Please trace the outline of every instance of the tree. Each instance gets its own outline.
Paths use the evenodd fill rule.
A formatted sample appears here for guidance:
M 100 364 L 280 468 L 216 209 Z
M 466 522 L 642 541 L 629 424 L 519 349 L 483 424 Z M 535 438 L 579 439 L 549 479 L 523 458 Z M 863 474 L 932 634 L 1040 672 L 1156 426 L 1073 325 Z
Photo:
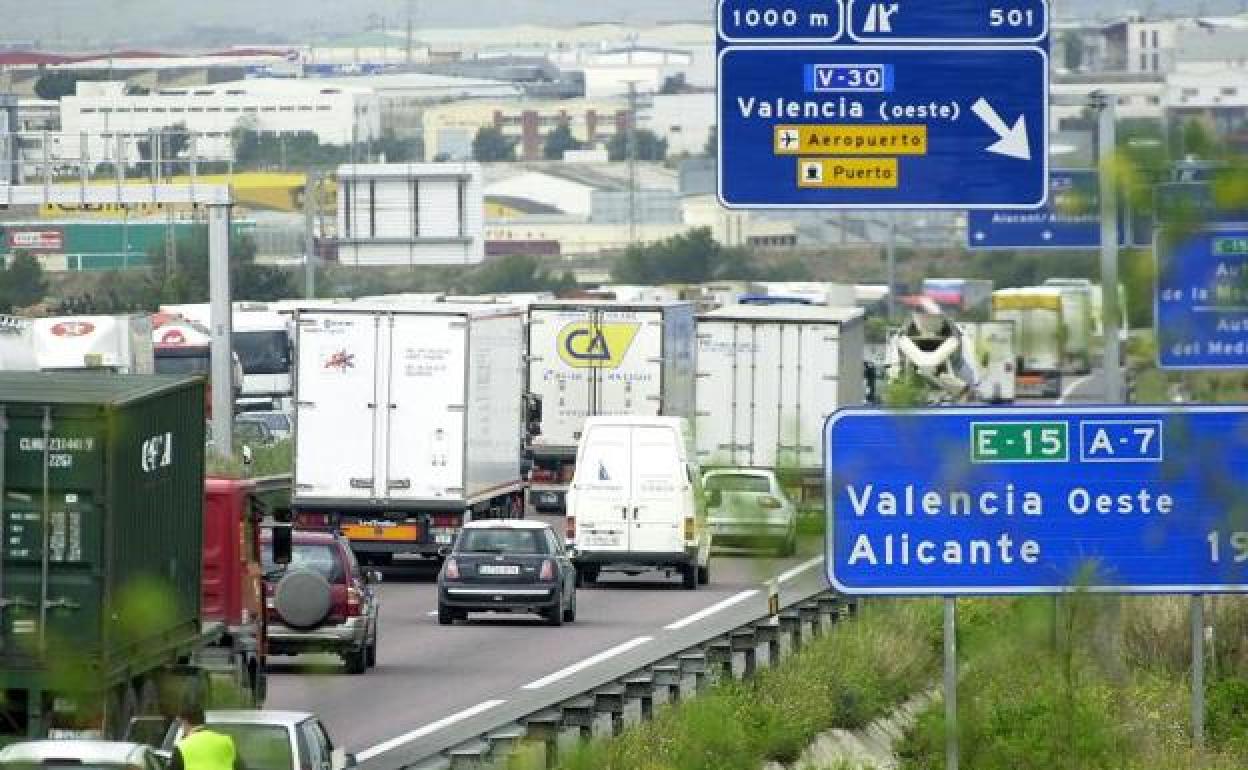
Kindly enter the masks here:
M 1073 73 L 1082 70 L 1084 61 L 1084 46 L 1083 41 L 1077 32 L 1069 31 L 1061 37 L 1060 43 L 1062 47 L 1066 68 Z
M 499 128 L 492 126 L 481 127 L 472 141 L 473 158 L 479 162 L 490 162 L 511 161 L 515 160 L 515 142 L 505 136 Z
M 9 265 L 0 275 L 0 304 L 6 312 L 35 305 L 44 299 L 48 287 L 41 265 L 36 257 L 28 252 L 18 250 L 13 256 Z
M 612 266 L 612 279 L 618 283 L 649 285 L 668 283 L 698 283 L 710 280 L 749 280 L 755 277 L 750 254 L 742 249 L 725 248 L 715 241 L 709 228 L 699 228 L 652 244 L 631 246 Z
M 188 148 L 190 139 L 187 127 L 184 122 L 179 122 L 172 125 L 159 129 L 155 133 L 158 139 L 160 150 L 160 158 L 165 167 L 159 171 L 163 174 L 173 175 L 175 166 L 174 161 Z M 136 141 L 136 147 L 142 161 L 149 164 L 153 161 L 152 141 L 148 138 Z M 148 171 L 153 171 L 149 166 Z
M 668 145 L 667 141 L 658 137 L 653 131 L 646 129 L 638 129 L 634 131 L 636 144 L 636 160 L 660 162 L 665 159 Z M 609 160 L 616 162 L 626 160 L 629 154 L 629 131 L 620 131 L 613 136 L 607 145 Z
M 544 143 L 543 154 L 547 160 L 559 160 L 563 158 L 566 152 L 583 149 L 584 144 L 574 137 L 567 122 L 560 123 L 556 128 L 549 133 Z
M 149 262 L 152 266 L 155 283 L 163 303 L 185 303 L 206 302 L 209 298 L 209 243 L 207 227 L 196 227 L 191 235 L 178 238 L 176 246 L 177 263 L 171 273 L 167 270 L 166 248 L 163 242 L 149 252 Z M 263 301 L 289 297 L 293 292 L 290 275 L 277 268 L 255 264 L 256 246 L 251 237 L 231 237 L 230 245 L 231 280 L 235 299 Z
M 35 93 L 40 99 L 52 101 L 59 101 L 62 97 L 76 94 L 76 83 L 81 80 L 86 81 L 99 80 L 102 76 L 89 73 L 82 73 L 62 70 L 48 73 L 42 76 L 36 81 L 34 89 Z
M 485 294 L 507 292 L 524 292 L 557 291 L 575 286 L 575 281 L 568 273 L 556 274 L 547 268 L 540 258 L 530 255 L 511 255 L 490 260 L 483 265 L 471 276 L 469 284 L 476 293 Z

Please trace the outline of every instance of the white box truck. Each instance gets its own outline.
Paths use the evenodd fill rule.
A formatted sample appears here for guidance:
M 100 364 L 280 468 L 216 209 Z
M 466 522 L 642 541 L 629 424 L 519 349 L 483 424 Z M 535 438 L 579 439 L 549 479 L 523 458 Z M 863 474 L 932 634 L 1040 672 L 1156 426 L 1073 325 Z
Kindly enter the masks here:
M 694 406 L 695 307 L 689 302 L 623 303 L 604 300 L 569 300 L 532 303 L 528 310 L 528 392 L 541 400 L 541 416 L 530 446 L 533 465 L 530 477 L 530 504 L 539 514 L 564 514 L 566 492 L 575 468 L 577 448 L 587 416 L 665 416 L 693 418 Z
M 1092 342 L 1094 328 L 1097 324 L 1094 314 L 1096 302 L 1092 292 L 1092 283 L 1085 279 L 1047 279 L 1043 287 L 1057 289 L 1061 294 L 1064 329 L 1063 340 L 1063 368 L 1066 373 L 1083 375 L 1091 372 Z
M 302 310 L 297 313 L 295 450 L 293 508 L 298 526 L 329 529 L 345 534 L 363 562 L 384 565 L 400 554 L 434 558 L 450 544 L 463 523 L 474 518 L 514 518 L 522 516 L 525 484 L 522 478 L 524 317 L 520 308 L 497 305 L 469 306 L 430 304 L 401 307 L 355 303 L 343 307 Z
M 817 504 L 823 485 L 823 428 L 825 419 L 840 407 L 865 403 L 865 339 L 864 312 L 860 309 L 794 305 L 751 306 L 740 305 L 722 308 L 700 316 L 697 324 L 696 447 L 701 467 L 749 467 L 774 469 L 799 504 Z
M 154 372 L 154 356 L 151 321 L 146 315 L 118 315 L 114 316 L 76 316 L 39 318 L 31 322 L 35 356 L 39 369 L 46 371 L 93 370 L 105 370 L 125 374 L 150 374 Z
M 1016 355 L 1018 360 L 1016 370 L 1016 392 L 1018 396 L 1053 397 L 1060 396 L 1063 361 L 1063 338 L 1064 332 L 1062 293 L 1056 288 L 1031 287 L 999 290 L 993 293 L 993 319 L 1013 322 Z

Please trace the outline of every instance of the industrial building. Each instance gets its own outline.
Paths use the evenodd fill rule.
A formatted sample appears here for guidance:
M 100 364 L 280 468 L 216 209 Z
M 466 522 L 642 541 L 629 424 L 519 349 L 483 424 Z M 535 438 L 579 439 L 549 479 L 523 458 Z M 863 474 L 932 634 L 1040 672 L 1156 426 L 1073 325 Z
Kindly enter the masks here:
M 518 160 L 533 161 L 542 159 L 546 137 L 559 125 L 566 124 L 574 137 L 579 141 L 594 144 L 607 142 L 619 131 L 627 128 L 627 102 L 623 100 L 589 100 L 576 99 L 544 101 L 512 100 L 478 100 L 457 102 L 430 108 L 424 112 L 423 119 L 426 157 L 432 159 L 464 160 L 472 157 L 472 143 L 479 130 L 485 127 L 494 127 L 516 142 L 516 156 Z
M 199 134 L 197 152 L 206 155 L 230 155 L 234 132 L 244 128 L 267 134 L 314 133 L 322 144 L 345 145 L 375 140 L 381 136 L 381 112 L 379 96 L 373 90 L 339 83 L 328 84 L 315 80 L 275 79 L 252 79 L 191 88 L 162 89 L 142 94 L 129 92 L 125 83 L 118 81 L 78 82 L 76 93 L 61 99 L 62 129 L 68 135 L 87 135 L 89 158 L 106 158 L 115 144 L 112 136 L 118 133 L 138 135 L 182 124 L 191 133 Z M 138 160 L 137 137 L 125 143 L 128 162 Z

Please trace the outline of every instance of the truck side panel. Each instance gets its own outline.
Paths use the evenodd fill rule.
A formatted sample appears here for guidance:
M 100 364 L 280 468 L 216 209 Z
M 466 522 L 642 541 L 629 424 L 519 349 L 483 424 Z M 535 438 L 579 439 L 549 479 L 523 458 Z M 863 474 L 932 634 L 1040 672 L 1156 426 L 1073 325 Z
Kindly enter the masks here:
M 662 405 L 659 415 L 685 417 L 692 420 L 694 416 L 696 395 L 696 315 L 691 304 L 669 306 L 663 312 L 662 373 Z
M 468 446 L 464 485 L 467 496 L 474 497 L 484 492 L 520 483 L 524 415 L 521 396 L 524 389 L 524 317 L 518 312 L 514 315 L 474 319 L 469 329 L 469 358 L 466 438 Z

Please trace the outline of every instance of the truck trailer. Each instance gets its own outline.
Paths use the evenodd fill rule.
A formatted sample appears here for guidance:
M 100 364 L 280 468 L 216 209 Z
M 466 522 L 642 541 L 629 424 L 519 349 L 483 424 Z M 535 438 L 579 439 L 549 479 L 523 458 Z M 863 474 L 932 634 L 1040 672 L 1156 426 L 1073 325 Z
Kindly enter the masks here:
M 860 309 L 794 305 L 755 306 L 740 305 L 725 307 L 700 316 L 697 323 L 696 442 L 698 459 L 703 468 L 746 467 L 776 469 L 799 503 L 821 500 L 824 420 L 840 407 L 865 403 L 864 354 L 864 312 Z
M 0 740 L 64 735 L 121 736 L 132 716 L 175 709 L 172 698 L 192 698 L 211 706 L 221 683 L 250 704 L 262 699 L 263 631 L 233 622 L 226 607 L 205 607 L 203 594 L 237 584 L 239 594 L 256 585 L 244 572 L 243 556 L 231 561 L 210 555 L 220 568 L 206 589 L 201 566 L 214 542 L 227 554 L 242 537 L 243 518 L 234 526 L 205 526 L 203 383 L 197 379 L 84 372 L 71 377 L 48 373 L 0 372 L 0 481 L 3 503 L 4 546 L 0 561 L 0 589 L 4 622 L 0 624 L 0 687 L 7 695 L 0 704 Z
M 526 421 L 523 374 L 524 317 L 521 309 L 505 305 L 395 304 L 356 303 L 298 311 L 296 315 L 296 405 L 293 509 L 298 526 L 341 531 L 365 564 L 386 565 L 399 555 L 437 559 L 465 522 L 478 518 L 522 517 L 526 484 L 521 470 Z
M 529 446 L 533 466 L 530 475 L 530 505 L 538 513 L 563 515 L 567 488 L 572 478 L 586 416 L 665 416 L 694 418 L 695 314 L 690 302 L 626 303 L 603 300 L 571 300 L 535 303 L 529 306 L 527 391 L 541 401 L 541 419 Z
M 1064 338 L 1066 326 L 1063 319 L 1063 305 L 1061 292 L 1058 288 L 1032 287 L 1000 290 L 993 293 L 993 320 L 1011 321 L 1014 325 L 1015 350 L 1018 360 L 1016 374 L 1016 391 L 1019 396 L 1044 397 L 1060 397 L 1064 354 Z

